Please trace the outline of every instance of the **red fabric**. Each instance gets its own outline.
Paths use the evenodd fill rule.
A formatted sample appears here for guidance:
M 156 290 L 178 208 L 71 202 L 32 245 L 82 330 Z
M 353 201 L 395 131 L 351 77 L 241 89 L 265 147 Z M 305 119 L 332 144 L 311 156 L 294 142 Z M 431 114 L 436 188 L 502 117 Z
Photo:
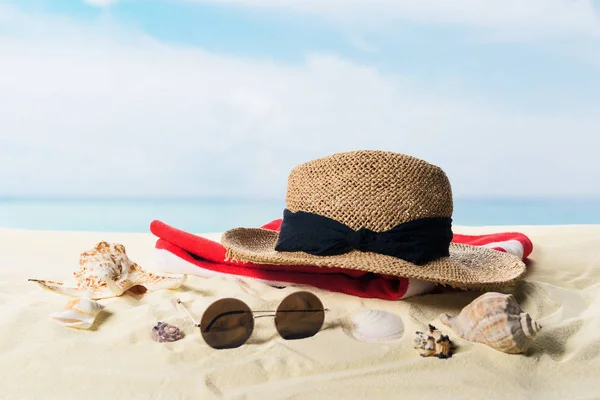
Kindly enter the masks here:
M 530 255 L 533 250 L 533 244 L 527 236 L 521 233 L 515 232 L 504 232 L 500 233 L 483 235 L 470 235 L 454 234 L 452 241 L 456 243 L 463 243 L 478 246 L 488 246 L 493 243 L 499 243 L 500 245 L 491 247 L 492 249 L 505 252 L 508 251 L 501 245 L 509 241 L 519 241 L 523 249 L 523 254 L 522 259 L 526 259 Z
M 230 274 L 273 282 L 286 282 L 292 284 L 304 284 L 330 291 L 339 292 L 366 298 L 378 298 L 390 300 L 401 299 L 406 293 L 410 280 L 406 278 L 371 273 L 349 269 L 312 266 L 270 265 L 228 261 L 225 260 L 226 249 L 219 243 L 172 227 L 160 221 L 156 220 L 150 224 L 150 231 L 159 238 L 156 243 L 156 248 L 167 251 L 180 258 L 201 268 L 219 273 Z M 453 242 L 480 245 L 509 240 L 516 240 L 522 243 L 525 258 L 531 253 L 532 247 L 531 241 L 524 235 L 519 233 L 504 233 L 502 234 L 482 235 L 478 236 L 454 235 Z M 279 230 L 282 220 L 278 218 L 261 227 L 264 229 Z M 499 251 L 507 251 L 503 248 L 499 247 Z

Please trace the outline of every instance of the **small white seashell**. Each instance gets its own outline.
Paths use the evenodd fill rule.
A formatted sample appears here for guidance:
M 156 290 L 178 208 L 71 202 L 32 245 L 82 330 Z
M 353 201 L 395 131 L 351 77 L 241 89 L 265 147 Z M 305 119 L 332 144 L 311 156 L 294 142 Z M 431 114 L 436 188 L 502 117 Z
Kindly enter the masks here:
M 92 326 L 97 316 L 105 307 L 99 303 L 89 298 L 81 298 L 79 299 L 74 299 L 68 302 L 63 311 L 51 314 L 51 317 L 59 324 L 63 326 L 80 329 L 87 329 Z
M 368 342 L 392 340 L 402 337 L 404 330 L 404 326 L 400 317 L 392 313 L 380 310 L 374 310 L 368 309 L 357 314 L 352 318 L 355 335 L 361 340 Z
M 184 336 L 182 332 L 179 327 L 160 321 L 153 327 L 151 334 L 154 341 L 161 342 L 171 342 L 179 340 Z

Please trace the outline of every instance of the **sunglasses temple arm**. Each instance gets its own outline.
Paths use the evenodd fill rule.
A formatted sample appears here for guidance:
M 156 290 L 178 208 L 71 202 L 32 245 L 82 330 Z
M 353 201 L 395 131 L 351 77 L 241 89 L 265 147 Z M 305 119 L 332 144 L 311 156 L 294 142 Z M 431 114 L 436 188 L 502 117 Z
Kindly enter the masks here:
M 257 315 L 253 315 L 253 318 L 269 317 L 273 317 L 276 316 L 276 311 L 272 310 L 255 310 L 251 311 L 253 314 L 258 313 L 269 313 L 271 314 Z M 317 311 L 322 311 L 327 312 L 331 311 L 327 308 L 322 309 L 324 310 L 314 310 Z M 297 310 L 300 311 L 305 312 L 307 311 Z M 282 311 L 285 312 L 287 311 Z
M 184 311 L 192 322 L 193 322 L 195 326 L 200 327 L 200 323 L 197 322 L 188 311 L 184 306 L 180 299 L 177 299 L 177 304 L 179 304 Z

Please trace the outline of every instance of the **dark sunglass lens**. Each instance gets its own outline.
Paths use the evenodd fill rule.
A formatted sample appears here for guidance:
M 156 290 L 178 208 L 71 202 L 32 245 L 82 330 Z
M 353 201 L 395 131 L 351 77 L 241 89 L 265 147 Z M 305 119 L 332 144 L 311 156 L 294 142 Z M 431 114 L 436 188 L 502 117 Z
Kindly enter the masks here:
M 251 335 L 254 327 L 254 321 L 252 313 L 248 306 L 240 300 L 227 298 L 216 301 L 207 308 L 203 315 L 200 323 L 201 327 L 201 334 L 208 345 L 216 349 L 236 348 L 245 343 Z
M 296 292 L 286 297 L 281 303 L 277 310 L 275 317 L 275 325 L 280 335 L 287 340 L 306 338 L 315 335 L 321 328 L 324 322 L 324 310 L 323 305 L 319 298 L 310 292 Z

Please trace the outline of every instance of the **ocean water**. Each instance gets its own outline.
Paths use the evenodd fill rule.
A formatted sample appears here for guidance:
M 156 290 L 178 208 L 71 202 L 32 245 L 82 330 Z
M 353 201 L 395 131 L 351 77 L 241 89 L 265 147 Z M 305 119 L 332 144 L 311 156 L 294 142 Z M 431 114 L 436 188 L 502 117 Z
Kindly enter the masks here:
M 43 230 L 68 230 L 134 232 L 148 232 L 151 221 L 156 219 L 181 229 L 193 232 L 220 232 L 237 226 L 256 227 L 281 217 L 285 201 L 254 201 L 230 199 L 210 200 L 30 200 L 0 199 L 0 227 Z M 600 199 L 459 199 L 455 199 L 453 221 L 455 225 L 481 226 L 488 225 L 543 225 L 566 224 L 600 224 Z

